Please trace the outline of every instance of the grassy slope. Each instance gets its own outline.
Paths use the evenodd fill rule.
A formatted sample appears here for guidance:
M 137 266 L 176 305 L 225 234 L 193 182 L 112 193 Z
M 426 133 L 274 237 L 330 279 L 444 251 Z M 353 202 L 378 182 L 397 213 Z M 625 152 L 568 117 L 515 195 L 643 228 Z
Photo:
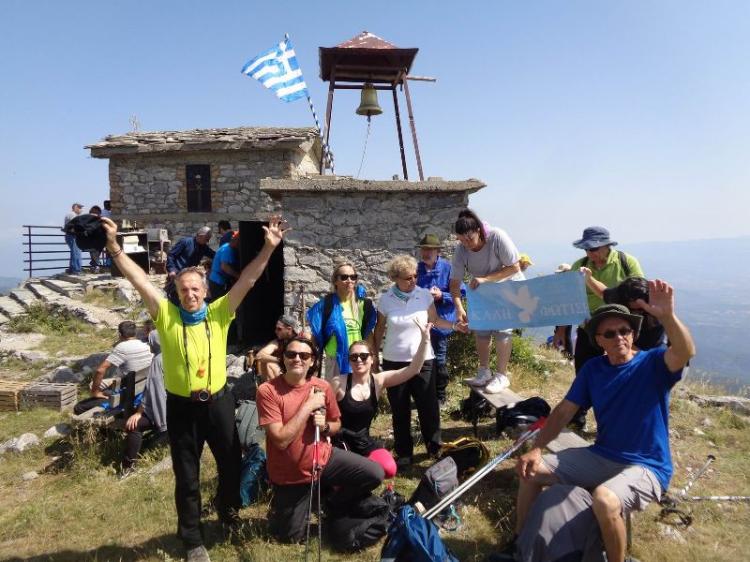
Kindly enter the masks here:
M 60 471 L 51 471 L 30 482 L 23 482 L 20 475 L 29 470 L 41 471 L 65 447 L 48 443 L 19 455 L 6 455 L 0 458 L 0 560 L 180 560 L 183 552 L 174 534 L 176 522 L 173 500 L 173 480 L 170 470 L 153 476 L 142 472 L 124 481 L 117 480 L 114 467 L 121 444 L 116 439 L 93 447 L 76 442 L 66 446 L 75 462 Z M 691 490 L 697 494 L 750 494 L 750 480 L 745 462 L 750 451 L 747 421 L 727 411 L 701 409 L 685 399 L 674 397 L 672 409 L 673 447 L 676 474 L 671 489 L 678 490 L 686 481 L 688 468 L 698 469 L 709 452 L 718 456 L 711 470 Z M 660 537 L 657 520 L 659 506 L 652 506 L 635 518 L 634 555 L 644 561 L 668 561 L 747 560 L 750 504 L 709 503 L 684 505 L 692 513 L 695 523 L 684 535 L 688 539 L 685 545 Z M 516 480 L 509 460 L 465 495 L 461 512 L 464 523 L 462 530 L 444 536 L 460 560 L 479 560 L 506 541 L 512 525 Z M 219 543 L 215 515 L 206 519 L 206 537 L 213 560 L 277 562 L 302 558 L 303 546 L 276 545 L 265 534 L 266 505 L 262 503 L 242 511 L 254 530 L 254 537 L 240 546 Z M 545 375 L 526 357 L 512 367 L 515 388 L 529 395 L 538 392 L 551 401 L 561 398 L 572 376 L 570 367 L 555 365 Z M 41 409 L 17 414 L 0 414 L 0 438 L 30 430 L 39 433 L 63 417 Z M 417 467 L 395 479 L 395 489 L 407 495 L 412 491 L 429 460 L 417 454 Z M 490 419 L 480 426 L 480 434 L 495 455 L 509 445 L 509 440 L 495 437 Z M 211 455 L 205 453 L 202 474 L 204 498 L 211 497 L 215 479 L 215 469 Z M 357 555 L 337 555 L 324 548 L 324 560 L 378 560 L 379 545 Z M 471 433 L 467 423 L 444 418 L 445 440 Z M 467 391 L 454 381 L 449 389 L 451 406 L 455 407 Z M 388 414 L 376 418 L 377 432 L 386 437 L 391 423 Z M 164 449 L 151 452 L 141 465 L 145 469 L 167 453 Z

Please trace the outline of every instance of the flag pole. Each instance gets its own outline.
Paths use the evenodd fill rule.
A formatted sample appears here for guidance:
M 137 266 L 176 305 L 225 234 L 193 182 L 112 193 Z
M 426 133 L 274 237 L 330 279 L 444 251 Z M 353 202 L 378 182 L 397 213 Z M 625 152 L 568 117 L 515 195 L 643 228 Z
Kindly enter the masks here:
M 324 132 L 321 127 L 315 108 L 308 89 L 306 89 L 308 104 L 318 131 L 322 149 L 322 156 L 324 164 L 324 168 L 330 169 L 332 174 L 335 175 L 334 158 L 329 146 L 327 144 L 324 139 Z M 288 42 L 290 38 L 288 33 L 285 33 L 285 42 Z

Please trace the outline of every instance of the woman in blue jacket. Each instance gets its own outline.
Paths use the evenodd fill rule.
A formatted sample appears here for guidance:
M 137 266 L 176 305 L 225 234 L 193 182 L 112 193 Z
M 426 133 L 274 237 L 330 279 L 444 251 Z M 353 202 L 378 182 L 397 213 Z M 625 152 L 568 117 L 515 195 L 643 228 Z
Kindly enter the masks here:
M 323 367 L 326 378 L 341 374 L 351 374 L 348 353 L 349 347 L 354 342 L 364 340 L 372 344 L 373 332 L 377 319 L 377 313 L 371 299 L 367 298 L 364 287 L 358 284 L 358 275 L 353 265 L 349 262 L 335 262 L 332 277 L 332 291 L 311 307 L 307 314 L 308 321 L 313 339 L 318 346 L 324 349 Z

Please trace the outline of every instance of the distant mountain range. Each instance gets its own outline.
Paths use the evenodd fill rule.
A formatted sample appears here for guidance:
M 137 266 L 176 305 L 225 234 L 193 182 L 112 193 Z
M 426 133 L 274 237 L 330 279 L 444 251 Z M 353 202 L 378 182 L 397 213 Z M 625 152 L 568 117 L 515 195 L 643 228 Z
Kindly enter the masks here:
M 744 340 L 750 336 L 750 236 L 742 238 L 627 244 L 622 243 L 617 247 L 638 258 L 647 277 L 664 279 L 675 287 L 678 314 L 691 330 L 698 349 L 698 354 L 691 364 L 691 377 L 704 377 L 733 391 L 750 386 L 750 345 Z M 556 245 L 551 247 L 528 248 L 536 263 L 529 273 L 545 274 L 552 272 L 561 261 L 570 263 L 583 254 L 571 246 L 561 247 Z

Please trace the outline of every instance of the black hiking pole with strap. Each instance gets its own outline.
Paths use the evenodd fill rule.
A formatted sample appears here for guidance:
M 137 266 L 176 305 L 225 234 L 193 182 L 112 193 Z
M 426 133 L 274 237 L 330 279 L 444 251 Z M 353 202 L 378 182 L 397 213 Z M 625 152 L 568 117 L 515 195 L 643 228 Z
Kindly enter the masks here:
M 523 444 L 537 435 L 546 422 L 546 418 L 542 417 L 532 425 L 515 441 L 511 447 L 488 462 L 485 466 L 478 470 L 469 478 L 447 495 L 434 506 L 422 515 L 424 518 L 430 520 L 462 495 L 497 466 L 516 452 Z
M 305 545 L 305 562 L 309 561 L 309 549 L 310 531 L 312 520 L 312 513 L 313 497 L 317 483 L 317 502 L 318 552 L 317 561 L 321 562 L 322 535 L 321 512 L 321 498 L 320 475 L 321 471 L 319 455 L 320 429 L 318 425 L 314 425 L 315 432 L 313 448 L 313 464 L 311 474 L 311 483 L 308 508 L 308 514 Z M 314 393 L 322 392 L 319 388 L 315 388 Z M 318 411 L 325 411 L 325 409 L 321 409 Z

